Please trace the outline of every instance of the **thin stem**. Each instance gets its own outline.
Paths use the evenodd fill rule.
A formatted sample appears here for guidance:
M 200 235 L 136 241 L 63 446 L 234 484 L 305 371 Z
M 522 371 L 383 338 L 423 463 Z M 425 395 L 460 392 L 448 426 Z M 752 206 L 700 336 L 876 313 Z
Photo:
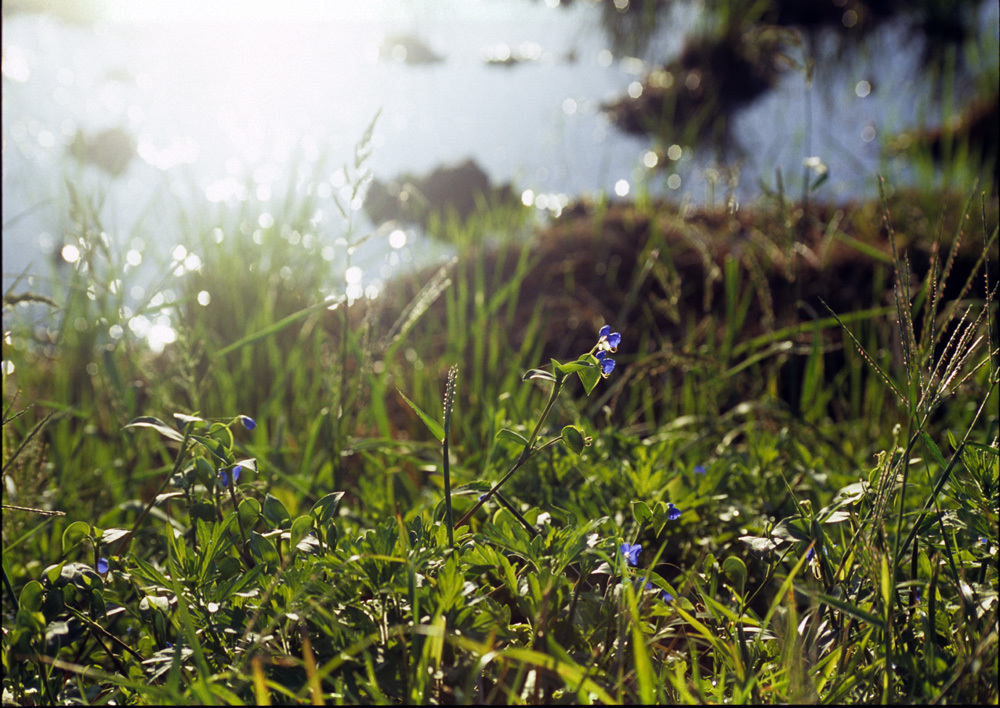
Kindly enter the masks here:
M 459 528 L 466 524 L 479 508 L 485 504 L 510 477 L 526 462 L 534 451 L 533 445 L 545 420 L 551 411 L 557 397 L 562 388 L 563 380 L 559 379 L 555 383 L 552 389 L 548 400 L 531 435 L 525 444 L 518 459 L 511 469 L 485 494 L 481 497 L 473 507 L 456 523 Z
M 165 487 L 170 481 L 179 471 L 187 452 L 190 435 L 190 424 L 185 426 L 185 432 L 172 470 L 164 479 L 159 487 L 136 520 L 129 532 L 120 540 L 112 556 L 120 556 L 123 550 L 126 549 L 139 526 L 148 514 Z

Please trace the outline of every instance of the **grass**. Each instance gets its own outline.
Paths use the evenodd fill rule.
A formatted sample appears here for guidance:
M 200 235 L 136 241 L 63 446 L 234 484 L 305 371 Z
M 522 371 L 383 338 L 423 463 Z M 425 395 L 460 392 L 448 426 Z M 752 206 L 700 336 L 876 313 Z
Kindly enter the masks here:
M 4 700 L 22 703 L 252 703 L 997 702 L 998 353 L 996 197 L 970 189 L 962 201 L 940 194 L 931 212 L 900 192 L 836 210 L 773 199 L 737 212 L 687 211 L 643 197 L 633 204 L 579 203 L 534 239 L 504 243 L 503 234 L 523 227 L 520 214 L 495 210 L 470 223 L 436 223 L 458 250 L 455 260 L 397 280 L 374 302 L 331 285 L 309 199 L 179 213 L 201 265 L 183 274 L 165 263 L 161 287 L 127 312 L 128 272 L 87 199 L 77 194 L 70 216 L 81 259 L 46 301 L 15 305 L 19 291 L 5 294 L 3 452 Z M 178 341 L 154 354 L 128 325 L 138 315 L 152 319 L 170 313 Z M 614 371 L 602 379 L 590 359 L 604 323 L 623 333 Z M 346 207 L 334 263 L 345 269 L 358 238 Z M 362 139 L 349 178 L 361 189 L 368 144 Z M 631 562 L 621 545 L 640 546 Z

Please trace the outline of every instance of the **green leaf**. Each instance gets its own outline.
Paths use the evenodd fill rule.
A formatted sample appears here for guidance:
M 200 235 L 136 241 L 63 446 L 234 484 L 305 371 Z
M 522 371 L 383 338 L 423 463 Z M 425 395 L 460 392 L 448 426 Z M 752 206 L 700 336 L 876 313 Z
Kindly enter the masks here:
M 30 612 L 38 612 L 42 606 L 44 588 L 41 583 L 36 580 L 30 580 L 22 589 L 19 598 L 19 607 Z
M 264 501 L 262 510 L 265 518 L 272 526 L 279 527 L 285 522 L 290 519 L 290 515 L 283 503 L 273 495 L 267 494 Z
M 581 371 L 588 368 L 592 368 L 596 365 L 590 361 L 586 361 L 582 359 L 565 364 L 559 364 L 556 368 L 563 373 L 568 375 L 569 374 Z M 589 357 L 591 355 L 585 355 Z
M 799 515 L 784 519 L 775 526 L 771 533 L 772 536 L 789 542 L 807 541 L 811 540 L 805 520 Z
M 598 364 L 598 359 L 589 353 L 584 355 L 581 359 L 587 358 L 590 362 L 590 366 L 579 369 L 576 372 L 588 396 L 590 395 L 601 379 L 601 370 Z
M 324 524 L 335 518 L 337 509 L 341 500 L 346 492 L 334 492 L 326 495 L 315 503 L 310 511 L 310 515 L 319 523 Z
M 553 374 L 547 371 L 539 369 L 532 369 L 525 372 L 522 376 L 522 381 L 526 381 L 530 379 L 537 379 L 555 382 L 556 378 Z
M 311 515 L 300 515 L 292 524 L 290 538 L 290 546 L 294 549 L 303 538 L 313 529 L 314 519 Z
M 261 505 L 255 498 L 247 498 L 239 503 L 238 512 L 240 520 L 243 524 L 244 528 L 249 529 L 255 525 L 261 514 Z
M 497 440 L 508 440 L 523 445 L 528 444 L 528 440 L 524 437 L 516 432 L 506 428 L 503 428 L 497 432 L 496 437 Z
M 443 443 L 445 435 L 443 426 L 426 413 L 418 406 L 408 398 L 398 388 L 397 391 L 404 400 L 417 414 L 424 423 L 431 433 L 438 441 Z
M 83 521 L 77 521 L 70 524 L 64 531 L 62 537 L 62 550 L 64 555 L 81 543 L 85 539 L 89 537 L 91 533 L 90 525 Z
M 633 515 L 638 524 L 643 525 L 651 519 L 653 515 L 647 503 L 643 501 L 633 501 L 631 504 Z
M 944 458 L 940 450 L 929 435 L 925 432 L 921 431 L 920 436 L 923 442 L 932 455 L 937 464 L 942 468 L 947 467 L 947 463 Z
M 184 436 L 176 430 L 168 425 L 158 418 L 150 416 L 144 416 L 135 419 L 128 424 L 123 428 L 140 427 L 146 427 L 154 429 L 166 438 L 179 442 L 184 441 Z
M 254 557 L 266 564 L 273 565 L 279 563 L 279 557 L 276 549 L 271 540 L 256 532 L 251 532 L 248 544 L 251 552 Z
M 734 586 L 740 596 L 744 595 L 745 586 L 747 575 L 747 569 L 745 563 L 739 558 L 735 556 L 731 556 L 726 558 L 722 565 L 723 570 Z
M 203 424 L 207 422 L 200 417 L 194 416 L 178 413 L 174 413 L 173 417 L 185 425 L 193 423 Z
M 563 427 L 561 435 L 564 443 L 576 454 L 580 454 L 587 445 L 587 440 L 579 428 L 572 425 Z
M 130 532 L 126 529 L 118 528 L 112 528 L 104 530 L 101 536 L 101 544 L 112 544 L 124 537 Z
M 289 315 L 223 348 L 216 351 L 212 354 L 213 358 L 219 358 L 231 352 L 276 334 L 289 326 L 315 312 L 326 309 L 333 310 L 347 299 L 341 296 L 337 299 L 321 301 Z

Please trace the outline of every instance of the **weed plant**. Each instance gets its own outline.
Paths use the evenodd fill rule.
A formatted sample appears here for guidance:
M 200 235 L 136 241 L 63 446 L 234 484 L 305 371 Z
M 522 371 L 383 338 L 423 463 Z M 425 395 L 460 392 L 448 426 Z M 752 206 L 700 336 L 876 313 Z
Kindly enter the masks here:
M 319 249 L 333 243 L 347 258 L 360 239 L 343 204 L 344 230 L 334 235 L 310 220 L 316 204 L 291 200 L 266 228 L 249 202 L 236 213 L 192 212 L 182 216 L 198 241 L 200 269 L 167 281 L 177 298 L 125 310 L 118 257 L 81 195 L 72 217 L 83 257 L 40 320 L 17 317 L 18 291 L 5 294 L 3 450 L 3 701 L 25 704 L 340 703 L 997 702 L 998 399 L 997 229 L 988 200 L 970 198 L 919 282 L 896 234 L 890 198 L 879 206 L 889 253 L 847 232 L 845 221 L 813 214 L 828 245 L 837 241 L 875 263 L 870 302 L 789 318 L 769 263 L 793 264 L 781 276 L 802 281 L 795 254 L 809 253 L 784 201 L 767 208 L 776 228 L 720 259 L 690 219 L 681 244 L 668 239 L 656 202 L 643 200 L 635 217 L 648 226 L 625 263 L 611 243 L 581 239 L 491 250 L 456 232 L 457 259 L 427 272 L 397 309 L 388 295 L 371 302 L 330 286 Z M 178 340 L 156 355 L 130 330 L 128 318 L 172 306 Z M 580 323 L 571 329 L 536 291 L 547 268 Z M 584 219 L 602 237 L 611 230 L 616 206 L 600 202 Z M 349 173 L 355 197 L 365 184 L 365 138 Z M 969 268 L 956 266 L 975 231 L 975 260 Z M 911 221 L 932 235 L 934 219 Z

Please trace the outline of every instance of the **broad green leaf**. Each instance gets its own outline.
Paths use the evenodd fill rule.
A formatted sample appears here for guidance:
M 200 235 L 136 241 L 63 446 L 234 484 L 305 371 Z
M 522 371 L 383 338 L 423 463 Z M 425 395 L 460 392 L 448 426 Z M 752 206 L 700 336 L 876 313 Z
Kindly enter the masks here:
M 313 529 L 314 519 L 311 515 L 301 515 L 292 524 L 290 538 L 290 546 L 294 549 L 303 538 Z
M 261 561 L 266 564 L 275 564 L 279 562 L 279 557 L 276 549 L 271 540 L 256 532 L 251 532 L 248 544 L 252 555 Z
M 149 416 L 144 416 L 135 419 L 128 424 L 123 428 L 140 427 L 146 427 L 154 429 L 166 438 L 179 442 L 183 442 L 184 436 L 175 429 L 169 426 L 161 420 L 155 417 Z
M 255 498 L 247 498 L 240 502 L 238 509 L 239 518 L 245 529 L 249 530 L 255 525 L 261 514 L 261 505 Z
M 22 589 L 19 598 L 19 607 L 30 612 L 36 612 L 40 610 L 42 606 L 44 588 L 41 583 L 36 580 L 30 580 Z
M 561 435 L 564 443 L 576 454 L 580 454 L 587 445 L 587 440 L 579 428 L 572 425 L 563 427 Z
M 588 396 L 589 396 L 600 381 L 602 377 L 600 367 L 596 365 L 597 359 L 590 354 L 586 354 L 592 361 L 592 366 L 583 368 L 576 372 Z
M 283 503 L 273 495 L 267 494 L 264 501 L 262 509 L 265 519 L 273 526 L 280 526 L 290 519 L 290 515 Z
M 103 531 L 101 538 L 101 544 L 112 544 L 128 534 L 130 532 L 126 529 L 116 528 L 111 528 Z M 183 493 L 175 493 L 179 495 Z
M 809 541 L 810 537 L 805 520 L 799 515 L 784 519 L 775 526 L 771 533 L 773 537 L 792 542 L 803 541 Z
M 591 361 L 577 360 L 577 361 L 564 364 L 560 364 L 557 366 L 558 370 L 565 374 L 571 374 L 588 368 L 592 368 L 596 365 Z
M 174 413 L 173 417 L 182 423 L 186 425 L 192 423 L 204 424 L 206 421 L 200 417 L 194 416 L 178 413 Z
M 647 503 L 643 501 L 633 501 L 631 504 L 633 515 L 638 524 L 643 525 L 651 519 L 653 515 Z
M 62 550 L 64 555 L 81 543 L 82 541 L 90 536 L 91 530 L 90 525 L 83 521 L 77 521 L 70 524 L 64 531 L 62 537 Z
M 335 518 L 338 505 L 346 492 L 334 492 L 326 495 L 315 503 L 310 511 L 310 515 L 319 523 L 324 524 Z
M 417 414 L 432 434 L 438 441 L 443 443 L 445 435 L 443 426 L 426 413 L 397 388 L 397 391 L 404 400 Z

